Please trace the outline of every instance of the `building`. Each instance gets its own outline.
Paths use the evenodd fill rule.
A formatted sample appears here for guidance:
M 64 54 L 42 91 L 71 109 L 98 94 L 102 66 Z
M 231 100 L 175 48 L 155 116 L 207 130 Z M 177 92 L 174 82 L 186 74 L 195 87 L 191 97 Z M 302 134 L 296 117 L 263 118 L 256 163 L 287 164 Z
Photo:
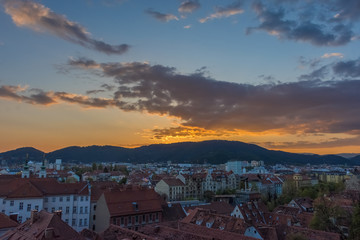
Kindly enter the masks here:
M 162 204 L 164 204 L 159 194 L 158 194 L 152 189 L 141 187 L 129 186 L 110 189 L 103 192 L 96 204 L 96 209 L 93 221 L 95 226 L 94 229 L 97 233 L 105 230 L 112 224 L 118 225 L 129 229 L 136 230 L 148 224 L 156 223 L 162 221 Z
M 239 188 L 237 185 L 237 180 L 235 174 L 232 172 L 220 171 L 222 170 L 215 171 L 211 171 L 209 170 L 203 183 L 203 191 L 210 191 L 214 192 L 221 191 L 228 189 L 235 189 Z
M 89 228 L 90 198 L 90 193 L 88 183 L 58 183 L 55 179 L 25 178 L 4 178 L 0 180 L 0 211 L 6 215 L 17 214 L 17 219 L 20 224 L 30 219 L 32 210 L 44 210 L 49 212 L 62 211 L 62 219 L 77 231 L 80 231 L 85 228 Z
M 33 210 L 29 219 L 17 227 L 5 233 L 0 239 L 15 240 L 23 239 L 32 240 L 41 240 L 45 239 L 64 240 L 78 240 L 82 239 L 78 232 L 73 229 L 67 224 L 61 220 L 61 211 L 53 213 L 49 213 L 45 211 L 39 211 Z
M 231 162 L 227 162 L 226 165 L 225 170 L 229 172 L 231 171 L 236 174 L 240 175 L 246 172 L 245 167 L 248 167 L 249 165 L 250 164 L 246 161 L 229 161 Z
M 177 178 L 164 178 L 157 183 L 155 187 L 155 191 L 162 196 L 164 196 L 166 201 L 178 201 L 185 200 L 187 196 L 186 195 L 186 187 L 184 183 L 184 182 Z

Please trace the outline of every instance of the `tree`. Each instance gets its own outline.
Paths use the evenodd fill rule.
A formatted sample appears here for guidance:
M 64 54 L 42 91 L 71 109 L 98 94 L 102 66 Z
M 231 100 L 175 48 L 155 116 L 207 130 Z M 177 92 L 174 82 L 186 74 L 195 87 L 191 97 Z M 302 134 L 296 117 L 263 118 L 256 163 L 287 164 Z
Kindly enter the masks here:
M 127 178 L 126 177 L 122 178 L 119 182 L 119 184 L 126 184 L 127 182 Z
M 203 196 L 206 202 L 211 202 L 211 201 L 213 198 L 215 194 L 213 193 L 215 192 L 209 191 L 205 191 Z
M 92 165 L 92 169 L 93 171 L 97 170 L 97 164 L 94 162 Z
M 352 240 L 360 240 L 360 204 L 359 202 L 355 208 L 352 218 L 352 223 L 351 221 L 350 230 L 349 239 Z

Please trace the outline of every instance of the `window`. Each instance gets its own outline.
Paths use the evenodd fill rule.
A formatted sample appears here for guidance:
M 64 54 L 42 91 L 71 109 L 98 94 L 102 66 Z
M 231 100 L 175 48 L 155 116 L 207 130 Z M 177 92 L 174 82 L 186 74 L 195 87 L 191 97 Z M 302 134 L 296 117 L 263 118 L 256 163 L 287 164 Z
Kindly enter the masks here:
M 121 217 L 121 225 L 125 224 L 124 223 L 124 217 Z
M 39 210 L 39 206 L 37 205 L 35 205 L 35 209 L 38 210 Z
M 61 203 L 63 201 L 63 197 L 60 197 L 59 200 Z
M 129 216 L 128 219 L 128 225 L 132 224 L 131 223 L 131 216 Z
M 30 212 L 31 210 L 31 204 L 27 204 L 27 211 Z
M 48 211 L 48 208 L 44 208 L 45 211 Z
M 77 196 L 74 196 L 74 201 L 78 200 L 77 199 Z
M 93 209 L 95 212 L 96 208 L 96 205 L 94 205 Z
M 84 219 L 79 219 L 79 226 L 82 226 L 83 220 Z
M 19 205 L 19 210 L 23 210 L 23 202 L 20 202 Z
M 61 208 L 60 206 L 58 210 L 62 211 L 62 207 Z
M 10 202 L 10 206 L 14 206 L 14 200 L 11 200 Z
M 146 221 L 146 215 L 143 215 L 142 220 L 143 223 L 147 222 Z
M 83 212 L 83 207 L 80 207 L 80 212 L 78 213 L 82 214 Z
M 3 204 L 5 205 L 6 204 L 6 200 L 3 200 Z
M 56 197 L 52 197 L 52 202 L 56 202 Z
M 93 215 L 93 220 L 96 220 L 96 215 Z
M 156 221 L 159 221 L 159 213 L 156 213 Z
M 139 217 L 137 215 L 135 218 L 135 223 L 138 223 Z
M 52 206 L 51 212 L 55 212 L 55 208 L 53 207 Z
M 45 197 L 44 200 L 44 202 L 48 202 L 48 197 Z
M 68 224 L 69 223 L 69 219 L 65 219 L 65 222 Z
M 83 195 L 82 197 L 81 195 L 80 201 L 83 201 L 84 199 Z
M 85 214 L 89 213 L 88 212 L 88 207 L 85 207 Z
M 3 208 L 2 213 L 5 213 L 5 210 Z
M 66 209 L 66 213 L 69 213 L 69 206 L 67 206 Z
M 21 223 L 22 223 L 22 216 L 18 216 L 18 222 Z
M 116 225 L 116 218 L 113 218 L 113 224 Z
M 87 197 L 89 196 L 86 196 L 86 200 L 87 202 L 89 198 Z
M 70 196 L 67 196 L 66 199 L 67 202 L 71 201 L 70 200 Z
M 76 219 L 73 218 L 72 221 L 72 226 L 75 226 L 76 224 Z
M 87 218 L 84 218 L 84 226 L 87 226 L 88 225 L 87 220 Z

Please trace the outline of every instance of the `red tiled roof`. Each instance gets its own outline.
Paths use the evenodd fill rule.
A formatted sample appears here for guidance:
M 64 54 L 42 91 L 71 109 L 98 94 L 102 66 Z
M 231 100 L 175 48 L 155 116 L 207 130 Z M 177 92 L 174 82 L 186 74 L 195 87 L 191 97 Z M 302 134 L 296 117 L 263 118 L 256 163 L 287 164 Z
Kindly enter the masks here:
M 19 178 L 7 180 L 0 179 L 0 196 L 11 198 L 29 198 L 40 197 L 48 195 L 63 195 L 74 194 L 87 195 L 89 194 L 88 190 L 87 183 L 58 183 L 55 179 L 49 178 Z
M 185 209 L 188 213 L 188 210 L 192 210 L 196 208 L 207 209 L 214 211 L 214 213 L 225 215 L 230 215 L 234 208 L 231 204 L 224 202 L 212 202 L 212 203 L 204 205 L 195 206 L 189 207 L 185 207 Z
M 182 186 L 186 185 L 180 180 L 175 178 L 166 178 L 162 179 L 164 182 L 170 186 Z
M 105 191 L 104 194 L 105 199 L 111 216 L 116 216 L 132 214 L 138 213 L 155 212 L 161 212 L 162 210 L 161 203 L 162 205 L 162 200 L 159 194 L 158 194 L 152 189 L 148 189 L 144 188 L 140 189 L 123 189 L 117 188 L 119 189 L 114 189 L 110 191 Z M 137 203 L 138 210 L 135 209 L 133 203 Z
M 6 215 L 2 213 L 0 213 L 0 229 L 9 228 L 15 227 L 19 225 L 19 224 L 20 223 L 16 222 Z
M 54 213 L 49 213 L 45 211 L 40 211 L 42 212 L 37 213 L 37 220 L 32 222 L 31 223 L 31 218 L 25 222 L 17 227 L 5 233 L 1 238 L 9 240 L 20 240 L 24 239 L 31 240 L 40 240 L 45 239 L 45 232 L 50 229 L 53 229 L 52 239 L 63 240 L 74 240 L 81 239 L 81 236 L 73 229 L 69 225 L 62 221 L 58 215 Z

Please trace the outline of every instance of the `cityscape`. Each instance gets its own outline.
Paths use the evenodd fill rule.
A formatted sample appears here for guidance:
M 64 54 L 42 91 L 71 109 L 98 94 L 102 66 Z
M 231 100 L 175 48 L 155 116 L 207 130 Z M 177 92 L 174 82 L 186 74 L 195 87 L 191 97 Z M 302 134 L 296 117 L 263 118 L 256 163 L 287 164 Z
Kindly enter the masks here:
M 297 0 L 91 0 L 65 1 L 37 0 L 0 0 L 0 240 L 20 240 L 24 239 L 135 240 L 234 240 L 360 240 L 360 56 L 360 0 L 301 1 Z

